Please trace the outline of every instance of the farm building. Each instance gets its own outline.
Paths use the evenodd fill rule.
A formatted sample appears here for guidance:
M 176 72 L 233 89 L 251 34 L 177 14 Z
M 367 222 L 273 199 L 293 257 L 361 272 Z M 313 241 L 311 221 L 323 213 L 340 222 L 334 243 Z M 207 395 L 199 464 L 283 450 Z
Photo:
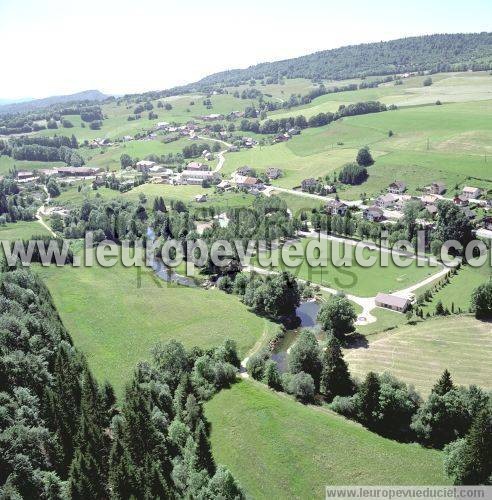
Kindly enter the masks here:
M 402 181 L 395 181 L 390 184 L 388 188 L 388 192 L 394 194 L 402 194 L 406 189 L 406 184 Z
M 201 185 L 203 181 L 212 181 L 216 176 L 215 172 L 205 171 L 201 171 L 185 170 L 181 172 L 180 177 L 181 182 L 186 184 Z
M 57 169 L 58 174 L 62 176 L 88 176 L 95 175 L 101 169 L 94 167 L 61 167 Z
M 205 171 L 209 170 L 209 168 L 206 164 L 199 162 L 193 161 L 189 163 L 188 162 L 186 169 L 186 170 L 195 171 Z
M 225 190 L 229 189 L 231 186 L 230 182 L 226 180 L 222 180 L 217 186 L 217 188 Z
M 254 177 L 236 175 L 236 177 L 235 181 L 237 186 L 241 188 L 245 188 L 252 189 L 252 188 L 261 189 L 263 186 L 262 182 L 258 179 Z
M 382 195 L 377 198 L 376 197 L 375 204 L 376 206 L 382 208 L 386 208 L 390 207 L 394 205 L 398 202 L 399 199 L 397 195 L 391 193 L 387 193 L 389 194 Z
M 468 206 L 469 202 L 469 198 L 462 194 L 461 195 L 455 196 L 453 200 L 453 203 L 459 206 L 464 207 Z
M 409 299 L 389 294 L 383 293 L 378 293 L 375 299 L 376 306 L 391 309 L 391 310 L 403 313 L 410 307 L 410 303 Z

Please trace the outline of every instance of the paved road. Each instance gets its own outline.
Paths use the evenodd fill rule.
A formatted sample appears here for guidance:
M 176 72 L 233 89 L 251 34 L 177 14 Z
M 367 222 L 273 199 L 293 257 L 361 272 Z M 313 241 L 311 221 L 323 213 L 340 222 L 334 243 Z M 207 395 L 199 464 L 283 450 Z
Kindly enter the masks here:
M 332 197 L 329 197 L 292 189 L 282 188 L 275 186 L 267 186 L 264 191 L 265 195 L 269 196 L 273 191 L 278 191 L 292 194 L 297 196 L 309 198 L 319 200 L 325 203 L 336 198 Z M 349 206 L 360 206 L 363 202 L 360 200 L 350 201 L 346 200 L 339 200 Z
M 224 151 L 219 151 L 217 157 L 218 155 L 218 161 L 217 165 L 214 170 L 214 172 L 218 172 L 222 169 L 225 162 Z M 233 145 L 223 140 L 202 136 L 196 136 L 199 138 L 203 140 L 209 140 L 215 142 L 221 143 L 227 147 L 231 147 Z

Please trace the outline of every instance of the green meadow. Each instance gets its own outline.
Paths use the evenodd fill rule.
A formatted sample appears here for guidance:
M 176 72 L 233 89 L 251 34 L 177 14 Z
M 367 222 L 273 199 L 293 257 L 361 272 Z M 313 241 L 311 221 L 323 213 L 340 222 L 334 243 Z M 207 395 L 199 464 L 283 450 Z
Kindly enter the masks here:
M 0 225 L 0 240 L 24 240 L 30 239 L 34 236 L 44 236 L 49 235 L 48 231 L 37 221 L 22 221 L 14 223 L 8 223 L 4 225 Z
M 403 444 L 383 438 L 368 431 L 358 424 L 347 420 L 324 408 L 301 405 L 284 394 L 273 392 L 263 385 L 249 380 L 236 383 L 231 389 L 222 391 L 206 404 L 206 415 L 211 424 L 211 440 L 214 457 L 229 468 L 251 498 L 265 499 L 278 498 L 297 498 L 308 499 L 323 498 L 326 485 L 413 485 L 436 485 L 449 484 L 449 479 L 443 474 L 442 453 L 412 444 Z
M 243 357 L 262 336 L 273 334 L 276 325 L 252 313 L 235 297 L 216 290 L 206 290 L 169 284 L 157 278 L 149 268 L 143 268 L 139 272 L 136 267 L 126 268 L 119 262 L 113 267 L 36 267 L 38 273 L 42 276 L 50 291 L 57 309 L 74 342 L 86 355 L 92 370 L 99 380 L 110 380 L 120 396 L 125 383 L 129 380 L 136 363 L 149 357 L 150 350 L 157 342 L 175 339 L 181 342 L 187 347 L 197 346 L 208 348 L 219 344 L 227 337 L 235 339 L 240 353 Z
M 328 287 L 343 291 L 350 294 L 362 297 L 373 297 L 379 292 L 393 292 L 423 280 L 437 272 L 440 268 L 432 267 L 427 265 L 420 267 L 414 259 L 405 258 L 401 259 L 409 267 L 399 267 L 393 261 L 390 255 L 381 253 L 376 250 L 364 249 L 364 258 L 376 259 L 375 264 L 370 267 L 359 266 L 355 258 L 355 247 L 349 244 L 345 245 L 325 239 L 321 239 L 322 250 L 314 252 L 314 257 L 320 257 L 320 266 L 310 266 L 305 258 L 301 264 L 293 266 L 284 264 L 281 257 L 281 250 L 274 250 L 271 255 L 278 258 L 279 266 L 266 265 L 262 266 L 260 257 L 268 258 L 270 254 L 261 254 L 254 259 L 253 265 L 262 267 L 276 271 L 289 271 L 299 278 Z M 300 240 L 305 255 L 307 245 L 311 242 L 318 241 L 311 238 L 304 238 Z M 344 259 L 344 256 L 350 257 L 352 262 L 349 267 L 343 266 L 337 259 Z M 384 265 L 384 258 L 388 258 L 388 266 Z
M 413 384 L 420 393 L 427 395 L 436 381 L 445 369 L 449 370 L 455 382 L 462 385 L 476 384 L 486 389 L 492 389 L 492 366 L 490 362 L 492 350 L 491 323 L 479 321 L 470 316 L 452 316 L 442 318 L 434 318 L 412 325 L 403 325 L 369 343 L 369 347 L 349 349 L 345 350 L 345 358 L 349 365 L 350 372 L 359 377 L 363 377 L 369 371 L 382 372 L 387 371 L 409 384 Z

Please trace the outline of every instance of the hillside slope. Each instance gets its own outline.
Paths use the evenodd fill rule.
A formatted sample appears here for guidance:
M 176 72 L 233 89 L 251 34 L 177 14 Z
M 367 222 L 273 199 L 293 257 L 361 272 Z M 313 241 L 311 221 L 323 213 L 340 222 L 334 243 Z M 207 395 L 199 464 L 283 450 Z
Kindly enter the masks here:
M 492 33 L 478 33 L 474 34 L 441 34 L 404 38 L 385 42 L 371 43 L 347 46 L 335 49 L 322 51 L 292 59 L 258 64 L 245 69 L 236 69 L 212 74 L 196 83 L 201 86 L 220 84 L 233 84 L 251 79 L 276 78 L 280 76 L 287 76 L 291 78 L 341 79 L 429 70 L 434 71 L 443 71 L 477 69 L 490 69 L 492 65 Z
M 5 113 L 13 113 L 22 112 L 44 108 L 54 104 L 61 104 L 76 101 L 101 101 L 109 97 L 98 90 L 87 90 L 76 93 L 67 95 L 53 96 L 21 102 L 0 105 L 0 114 Z
M 228 390 L 223 390 L 206 404 L 206 415 L 212 426 L 211 442 L 215 459 L 229 467 L 250 496 L 257 498 L 323 498 L 325 485 L 430 484 L 446 484 L 450 482 L 443 473 L 442 454 L 434 450 L 428 450 L 413 444 L 403 444 L 383 438 L 354 423 L 323 409 L 304 406 L 288 397 L 271 391 L 259 383 L 248 381 L 241 381 Z

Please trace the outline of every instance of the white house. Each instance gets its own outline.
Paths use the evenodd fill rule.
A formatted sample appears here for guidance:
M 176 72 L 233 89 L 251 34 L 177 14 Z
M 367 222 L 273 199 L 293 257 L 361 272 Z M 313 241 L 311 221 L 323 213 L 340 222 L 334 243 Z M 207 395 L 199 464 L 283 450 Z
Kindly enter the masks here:
M 398 202 L 399 198 L 397 195 L 391 193 L 387 193 L 389 194 L 382 195 L 375 199 L 375 205 L 380 208 L 386 208 L 390 207 L 394 205 Z
M 476 199 L 481 196 L 481 191 L 480 189 L 475 187 L 465 186 L 462 191 L 462 194 L 465 198 L 470 199 Z

